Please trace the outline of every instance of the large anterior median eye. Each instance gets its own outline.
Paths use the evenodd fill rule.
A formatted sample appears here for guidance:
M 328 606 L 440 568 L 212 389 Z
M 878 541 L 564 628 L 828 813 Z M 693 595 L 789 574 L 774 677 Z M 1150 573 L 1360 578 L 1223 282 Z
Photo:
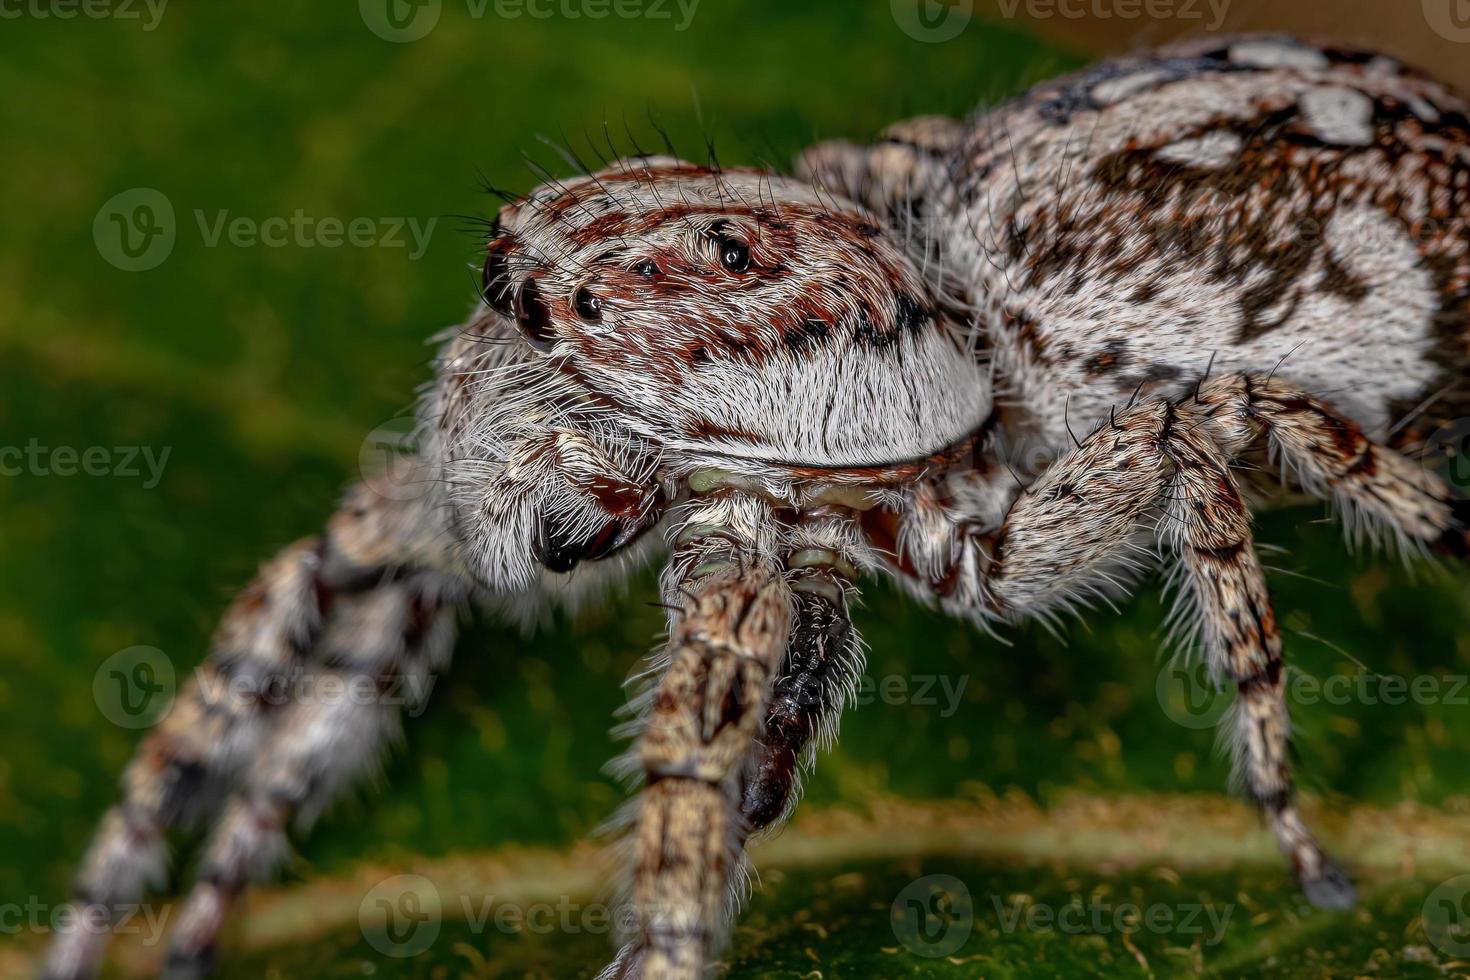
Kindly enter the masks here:
M 554 337 L 551 328 L 550 310 L 534 280 L 527 280 L 517 292 L 515 305 L 517 324 L 522 331 L 536 348 L 543 351 L 549 348 Z

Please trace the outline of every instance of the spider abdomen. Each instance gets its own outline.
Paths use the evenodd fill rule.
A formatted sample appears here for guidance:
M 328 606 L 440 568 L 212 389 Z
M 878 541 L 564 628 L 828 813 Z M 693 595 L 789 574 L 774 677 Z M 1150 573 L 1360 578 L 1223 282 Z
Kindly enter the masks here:
M 1437 392 L 1462 380 L 1470 359 L 1470 120 L 1465 102 L 1442 85 L 1381 57 L 1278 38 L 1238 38 L 1167 49 L 1153 56 L 1112 62 L 1045 86 L 976 120 L 955 152 L 948 198 L 929 212 L 942 250 L 974 292 L 1000 373 L 1019 389 L 1041 428 L 1058 446 L 1067 444 L 1066 421 L 1080 432 L 1139 395 L 1179 396 L 1207 372 L 1280 373 L 1311 391 L 1330 392 L 1343 411 L 1370 430 L 1384 432 Z M 1435 404 L 1447 419 L 1470 411 L 1463 390 Z

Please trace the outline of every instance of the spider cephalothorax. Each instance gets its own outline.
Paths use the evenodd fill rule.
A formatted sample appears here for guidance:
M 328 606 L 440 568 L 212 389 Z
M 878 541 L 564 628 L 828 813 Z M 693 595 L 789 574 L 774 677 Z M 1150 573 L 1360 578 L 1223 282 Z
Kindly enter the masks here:
M 687 453 L 809 466 L 862 466 L 917 458 L 942 449 L 972 431 L 989 411 L 989 390 L 976 359 L 891 231 L 862 209 L 798 181 L 765 172 L 707 169 L 669 160 L 632 158 L 590 176 L 544 186 L 501 212 L 502 233 L 489 247 L 484 279 L 487 301 L 514 320 L 578 394 L 610 411 L 622 424 L 662 446 Z
M 450 345 L 434 415 L 455 522 L 483 579 L 516 584 L 535 577 L 533 559 L 556 572 L 621 550 L 653 525 L 690 473 L 711 469 L 762 474 L 798 495 L 804 486 L 841 482 L 885 483 L 912 473 L 980 429 L 992 410 L 987 371 L 969 339 L 896 235 L 859 206 L 804 183 L 761 171 L 715 170 L 667 159 L 634 158 L 583 177 L 549 183 L 503 209 L 483 267 L 484 307 Z M 490 474 L 506 459 L 518 461 L 537 506 L 523 509 Z M 503 526 L 525 520 L 535 545 L 529 552 L 509 543 Z M 539 466 L 570 479 L 567 485 L 530 478 Z
M 1293 789 L 1283 650 L 1236 465 L 1269 453 L 1287 486 L 1332 499 L 1351 526 L 1408 546 L 1465 556 L 1470 507 L 1441 477 L 1403 452 L 1412 431 L 1466 398 L 1470 343 L 1470 107 L 1444 87 L 1384 59 L 1279 38 L 1229 40 L 1112 63 L 964 123 L 927 118 L 893 128 L 878 145 L 824 144 L 802 156 L 799 180 L 642 157 L 539 189 L 507 206 L 486 252 L 482 303 L 447 342 L 422 413 L 418 493 L 381 495 L 354 487 L 322 535 L 281 552 L 228 613 L 211 657 L 128 769 L 123 802 L 108 814 L 80 874 L 77 903 L 105 916 L 163 877 L 163 833 L 188 813 L 220 816 L 180 919 L 170 963 L 188 971 L 207 963 L 232 898 L 283 854 L 287 819 L 314 812 L 383 745 L 397 721 L 391 705 L 302 700 L 277 713 L 213 694 L 218 677 L 305 678 L 309 685 L 423 675 L 443 665 L 457 603 L 473 595 L 523 609 L 667 550 L 662 586 L 670 639 L 650 664 L 638 747 L 626 761 L 643 786 L 630 814 L 627 928 L 609 980 L 701 980 L 716 955 L 739 897 L 746 841 L 777 828 L 799 798 L 801 772 L 834 736 L 863 662 L 848 607 L 862 576 L 888 573 L 920 599 L 981 623 L 1055 617 L 1161 563 L 1179 594 L 1177 632 L 1238 695 L 1226 724 L 1242 787 L 1261 808 L 1308 900 L 1330 909 L 1352 905 L 1355 891 L 1303 822 Z M 48 966 L 56 979 L 95 973 L 103 941 L 85 929 L 59 937 Z M 1002 455 L 1029 437 L 1055 461 L 1018 473 Z M 1321 217 L 1322 240 L 1292 244 L 1303 216 Z

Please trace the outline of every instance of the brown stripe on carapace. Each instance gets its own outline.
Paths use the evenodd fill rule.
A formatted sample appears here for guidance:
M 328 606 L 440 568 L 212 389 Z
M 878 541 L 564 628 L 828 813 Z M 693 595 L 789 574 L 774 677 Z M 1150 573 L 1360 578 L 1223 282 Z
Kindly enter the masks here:
M 611 239 L 622 238 L 630 233 L 634 216 L 622 211 L 610 211 L 593 218 L 585 224 L 573 228 L 567 235 L 576 246 L 583 247 Z
M 753 243 L 758 249 L 764 243 L 773 252 L 796 245 L 796 222 L 805 221 L 822 227 L 833 227 L 854 237 L 853 246 L 868 251 L 866 241 L 882 231 L 861 214 L 833 211 L 802 204 L 784 204 L 777 208 L 759 206 L 751 207 L 734 200 L 724 203 L 697 203 L 681 202 L 661 207 L 648 207 L 636 211 L 610 210 L 571 230 L 567 236 L 578 246 L 587 246 L 611 237 L 641 237 L 671 223 L 686 221 L 691 218 L 712 216 L 749 218 L 760 227 Z M 589 193 L 570 192 L 562 197 L 569 199 L 567 207 L 604 192 L 595 189 Z M 774 241 L 762 242 L 766 236 L 774 236 Z

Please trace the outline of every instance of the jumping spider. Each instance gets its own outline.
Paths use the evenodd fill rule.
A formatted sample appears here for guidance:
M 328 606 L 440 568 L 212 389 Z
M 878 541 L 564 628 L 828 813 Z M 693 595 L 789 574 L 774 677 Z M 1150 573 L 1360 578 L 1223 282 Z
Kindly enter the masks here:
M 1321 907 L 1349 907 L 1355 890 L 1305 827 L 1293 798 L 1281 641 L 1250 530 L 1247 500 L 1290 486 L 1333 500 L 1350 525 L 1416 549 L 1466 554 L 1467 503 L 1408 453 L 1437 421 L 1470 413 L 1470 121 L 1465 103 L 1441 85 L 1382 57 L 1279 38 L 1213 40 L 1104 64 L 962 122 L 927 117 L 892 127 L 876 145 L 820 144 L 800 157 L 796 178 L 639 155 L 565 182 L 550 181 L 502 209 L 484 261 L 483 302 L 447 342 L 421 413 L 423 494 L 404 501 L 354 487 L 321 536 L 293 545 L 267 564 L 227 613 L 208 660 L 130 766 L 79 875 L 75 904 L 114 908 L 165 882 L 165 832 L 187 818 L 217 821 L 177 925 L 168 966 L 182 976 L 206 970 L 221 926 L 249 877 L 269 874 L 284 853 L 287 821 L 309 818 L 374 761 L 398 722 L 387 705 L 298 703 L 282 709 L 205 697 L 212 679 L 242 677 L 380 678 L 442 669 L 462 602 L 583 592 L 667 552 L 662 594 L 671 611 L 631 764 L 643 777 L 629 832 L 631 924 L 606 978 L 699 978 L 714 961 L 733 915 L 748 837 L 776 829 L 794 807 L 800 775 L 832 740 L 862 664 L 848 609 L 863 575 L 891 574 L 918 598 L 982 625 L 1053 616 L 1094 594 L 1117 594 L 1157 560 L 1178 588 L 1188 638 L 1239 692 L 1229 738 L 1244 789 L 1261 807 L 1307 898 Z M 94 976 L 105 940 L 80 929 L 58 938 L 48 965 L 53 978 Z M 1003 450 L 1026 439 L 1055 451 L 1058 459 L 1034 478 L 1012 472 Z M 1244 483 L 1236 464 L 1271 459 Z

